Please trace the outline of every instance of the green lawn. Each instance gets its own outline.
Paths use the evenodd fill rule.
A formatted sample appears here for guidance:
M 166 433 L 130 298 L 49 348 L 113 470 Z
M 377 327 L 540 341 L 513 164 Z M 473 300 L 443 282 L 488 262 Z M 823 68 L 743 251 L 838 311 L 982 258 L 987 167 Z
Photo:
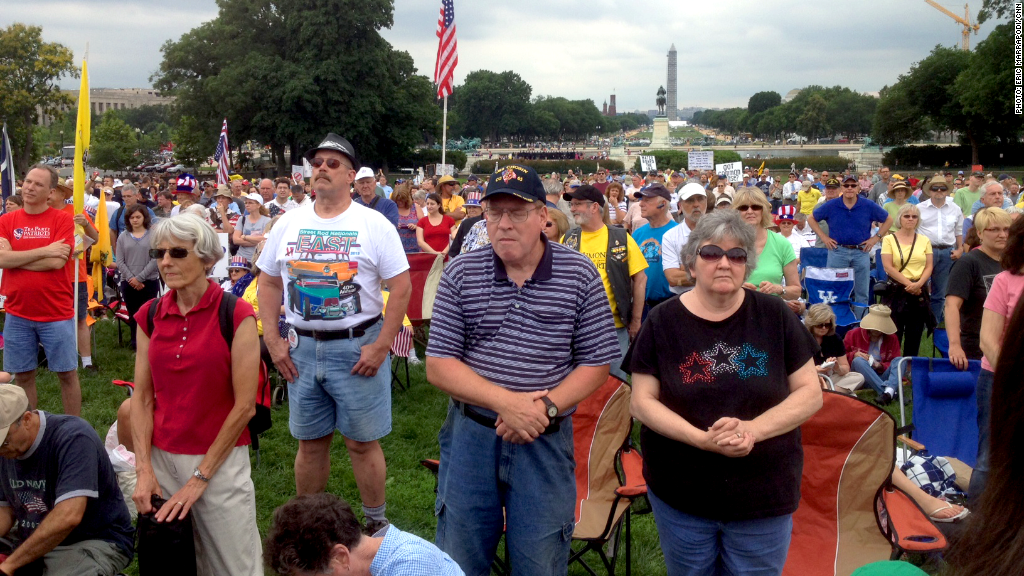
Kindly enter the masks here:
M 429 540 L 434 540 L 434 476 L 419 464 L 420 459 L 439 457 L 437 434 L 446 413 L 447 396 L 425 382 L 423 367 L 410 368 L 412 384 L 408 391 L 393 393 L 393 431 L 381 442 L 388 464 L 387 486 L 388 516 L 393 525 Z M 129 349 L 118 346 L 116 325 L 109 320 L 96 323 L 97 350 L 92 353 L 103 370 L 98 376 L 82 371 L 83 417 L 93 425 L 102 439 L 115 419 L 117 408 L 126 396 L 122 389 L 110 384 L 113 379 L 132 380 L 134 367 L 134 355 Z M 286 404 L 273 410 L 273 427 L 261 437 L 261 464 L 257 467 L 253 457 L 253 478 L 256 490 L 257 517 L 261 534 L 266 535 L 274 509 L 294 495 L 293 464 L 298 442 L 289 435 L 287 426 L 288 413 Z M 633 529 L 633 565 L 636 574 L 657 575 L 666 573 L 652 515 L 634 516 Z M 359 511 L 359 496 L 343 442 L 338 436 L 333 445 L 332 474 L 327 490 L 346 499 Z M 40 373 L 38 388 L 40 409 L 53 412 L 62 412 L 57 378 L 43 369 Z M 578 567 L 573 567 L 569 573 L 578 576 L 586 573 Z M 125 573 L 138 575 L 134 562 Z M 592 564 L 599 565 L 600 561 L 594 556 Z
M 684 127 L 682 128 L 671 128 L 669 134 L 671 138 L 688 138 L 701 137 L 702 135 L 696 128 L 690 127 Z M 650 139 L 652 136 L 652 131 L 642 131 L 630 137 L 633 138 L 645 138 Z

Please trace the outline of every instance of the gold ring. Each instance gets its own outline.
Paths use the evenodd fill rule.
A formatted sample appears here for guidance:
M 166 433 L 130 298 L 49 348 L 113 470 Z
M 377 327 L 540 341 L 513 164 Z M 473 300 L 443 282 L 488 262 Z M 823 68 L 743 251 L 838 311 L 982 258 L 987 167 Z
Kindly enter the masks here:
M 181 501 L 177 502 L 176 501 L 176 505 L 180 505 L 182 506 L 184 505 L 183 502 L 179 502 Z
M 742 434 L 738 432 L 736 434 L 737 439 L 738 438 L 742 438 Z

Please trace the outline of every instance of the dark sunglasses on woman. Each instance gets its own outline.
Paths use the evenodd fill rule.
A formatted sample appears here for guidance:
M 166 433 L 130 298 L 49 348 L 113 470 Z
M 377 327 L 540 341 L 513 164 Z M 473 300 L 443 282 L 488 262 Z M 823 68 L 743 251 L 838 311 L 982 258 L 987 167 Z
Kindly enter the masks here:
M 705 245 L 698 250 L 698 255 L 705 261 L 711 263 L 719 262 L 723 256 L 727 257 L 730 263 L 739 265 L 747 262 L 747 252 L 741 248 L 732 248 L 727 251 L 716 245 Z

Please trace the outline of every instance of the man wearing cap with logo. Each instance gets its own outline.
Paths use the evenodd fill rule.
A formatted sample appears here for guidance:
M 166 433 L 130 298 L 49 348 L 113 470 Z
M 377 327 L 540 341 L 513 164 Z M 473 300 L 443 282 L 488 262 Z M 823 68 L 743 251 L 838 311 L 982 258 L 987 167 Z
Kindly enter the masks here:
M 371 168 L 364 166 L 357 171 L 354 187 L 356 194 L 353 199 L 356 203 L 370 208 L 382 214 L 393 226 L 397 227 L 399 216 L 397 205 L 390 199 L 376 195 L 375 191 L 377 187 L 375 178 Z
M 9 575 L 32 573 L 53 576 L 92 575 L 113 576 L 129 564 L 133 555 L 134 529 L 113 469 L 100 438 L 90 424 L 76 416 L 49 414 L 40 410 L 32 410 L 24 390 L 14 385 L 0 385 L 0 485 L 0 535 L 14 540 L 14 550 L 0 561 L 0 574 Z
M 867 305 L 870 268 L 870 253 L 874 247 L 888 232 L 893 223 L 891 215 L 879 205 L 859 195 L 859 182 L 850 174 L 842 184 L 842 195 L 817 206 L 808 218 L 808 223 L 828 249 L 827 266 L 831 268 L 853 268 L 855 273 L 855 302 Z M 822 231 L 818 221 L 828 222 L 828 233 Z M 880 223 L 877 235 L 871 235 L 872 227 L 875 222 Z M 830 179 L 826 184 L 839 183 L 834 179 Z
M 459 182 L 450 176 L 446 175 L 440 178 L 436 184 L 442 200 L 442 212 L 457 221 L 459 221 L 465 218 L 466 214 L 462 207 L 465 201 L 464 198 L 455 193 L 459 188 Z
M 655 184 L 633 194 L 640 204 L 641 215 L 649 222 L 633 232 L 633 237 L 648 265 L 646 272 L 645 301 L 644 318 L 650 309 L 674 296 L 663 270 L 663 236 L 678 225 L 670 216 L 669 206 L 671 202 L 671 194 L 662 184 Z
M 388 355 L 393 340 L 401 328 L 411 293 L 409 265 L 396 227 L 381 214 L 353 201 L 350 187 L 355 176 L 356 154 L 351 143 L 331 132 L 324 140 L 304 155 L 313 168 L 312 182 L 318 198 L 312 207 L 286 212 L 271 230 L 257 264 L 262 272 L 257 300 L 262 310 L 277 310 L 284 298 L 287 320 L 292 326 L 286 341 L 274 330 L 264 331 L 265 343 L 278 369 L 289 383 L 289 430 L 300 441 L 295 463 L 296 490 L 299 495 L 324 491 L 329 478 L 331 441 L 337 428 L 344 437 L 362 502 L 368 530 L 372 533 L 386 525 L 385 508 L 386 463 L 378 440 L 391 431 L 390 370 Z M 385 308 L 380 287 L 382 280 L 387 282 L 391 294 Z
M 948 200 L 950 186 L 945 177 L 940 174 L 931 178 L 925 190 L 931 197 L 918 205 L 920 216 L 918 231 L 932 242 L 933 254 L 933 269 L 931 277 L 930 306 L 937 323 L 942 323 L 944 316 L 945 299 L 950 271 L 953 261 L 959 259 L 963 252 L 962 231 L 964 216 L 959 207 Z
M 700 184 L 695 182 L 690 182 L 680 190 L 678 203 L 683 219 L 680 225 L 666 232 L 662 239 L 662 265 L 665 277 L 671 291 L 675 294 L 680 294 L 693 288 L 693 281 L 681 263 L 681 251 L 700 218 L 708 212 L 708 194 Z
M 40 164 L 30 168 L 21 189 L 24 208 L 0 216 L 0 268 L 4 269 L 5 304 L 4 339 L 7 344 L 3 354 L 4 370 L 15 375 L 15 383 L 23 387 L 32 406 L 37 405 L 36 372 L 38 364 L 38 346 L 42 344 L 50 370 L 56 373 L 60 382 L 63 407 L 66 414 L 79 415 L 81 410 L 81 393 L 77 371 L 78 362 L 76 348 L 67 344 L 76 340 L 76 324 L 73 318 L 75 293 L 66 268 L 74 243 L 74 222 L 71 215 L 48 205 L 49 198 L 60 182 L 54 167 Z
M 640 328 L 646 293 L 646 269 L 648 265 L 636 242 L 624 229 L 607 226 L 603 218 L 605 198 L 595 187 L 583 185 L 564 196 L 570 203 L 576 227 L 569 230 L 563 238 L 563 244 L 582 253 L 590 259 L 598 269 L 610 303 L 621 354 L 611 365 L 612 374 L 626 381 L 626 376 L 621 367 L 621 359 Z
M 197 197 L 195 193 L 197 182 L 194 176 L 186 173 L 179 176 L 176 182 L 176 198 L 179 204 L 171 210 L 171 217 L 177 216 L 184 209 L 196 203 Z
M 436 542 L 468 575 L 488 574 L 501 536 L 505 535 L 512 575 L 565 575 L 574 525 L 575 485 L 571 415 L 576 404 L 607 380 L 609 363 L 621 356 L 600 275 L 588 259 L 563 246 L 548 241 L 542 230 L 548 218 L 543 185 L 533 168 L 512 164 L 491 176 L 483 202 L 491 246 L 457 257 L 445 268 L 437 292 L 426 359 L 427 380 L 453 398 L 438 438 L 441 448 L 435 511 L 437 517 Z

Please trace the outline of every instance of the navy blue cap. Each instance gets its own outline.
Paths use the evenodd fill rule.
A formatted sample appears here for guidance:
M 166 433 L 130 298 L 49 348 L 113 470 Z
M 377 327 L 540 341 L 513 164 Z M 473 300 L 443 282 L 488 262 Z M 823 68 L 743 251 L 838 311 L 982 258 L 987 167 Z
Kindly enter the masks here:
M 527 202 L 546 201 L 546 195 L 542 181 L 533 168 L 516 164 L 511 164 L 490 175 L 486 193 L 484 198 L 489 198 L 498 194 L 509 194 Z

